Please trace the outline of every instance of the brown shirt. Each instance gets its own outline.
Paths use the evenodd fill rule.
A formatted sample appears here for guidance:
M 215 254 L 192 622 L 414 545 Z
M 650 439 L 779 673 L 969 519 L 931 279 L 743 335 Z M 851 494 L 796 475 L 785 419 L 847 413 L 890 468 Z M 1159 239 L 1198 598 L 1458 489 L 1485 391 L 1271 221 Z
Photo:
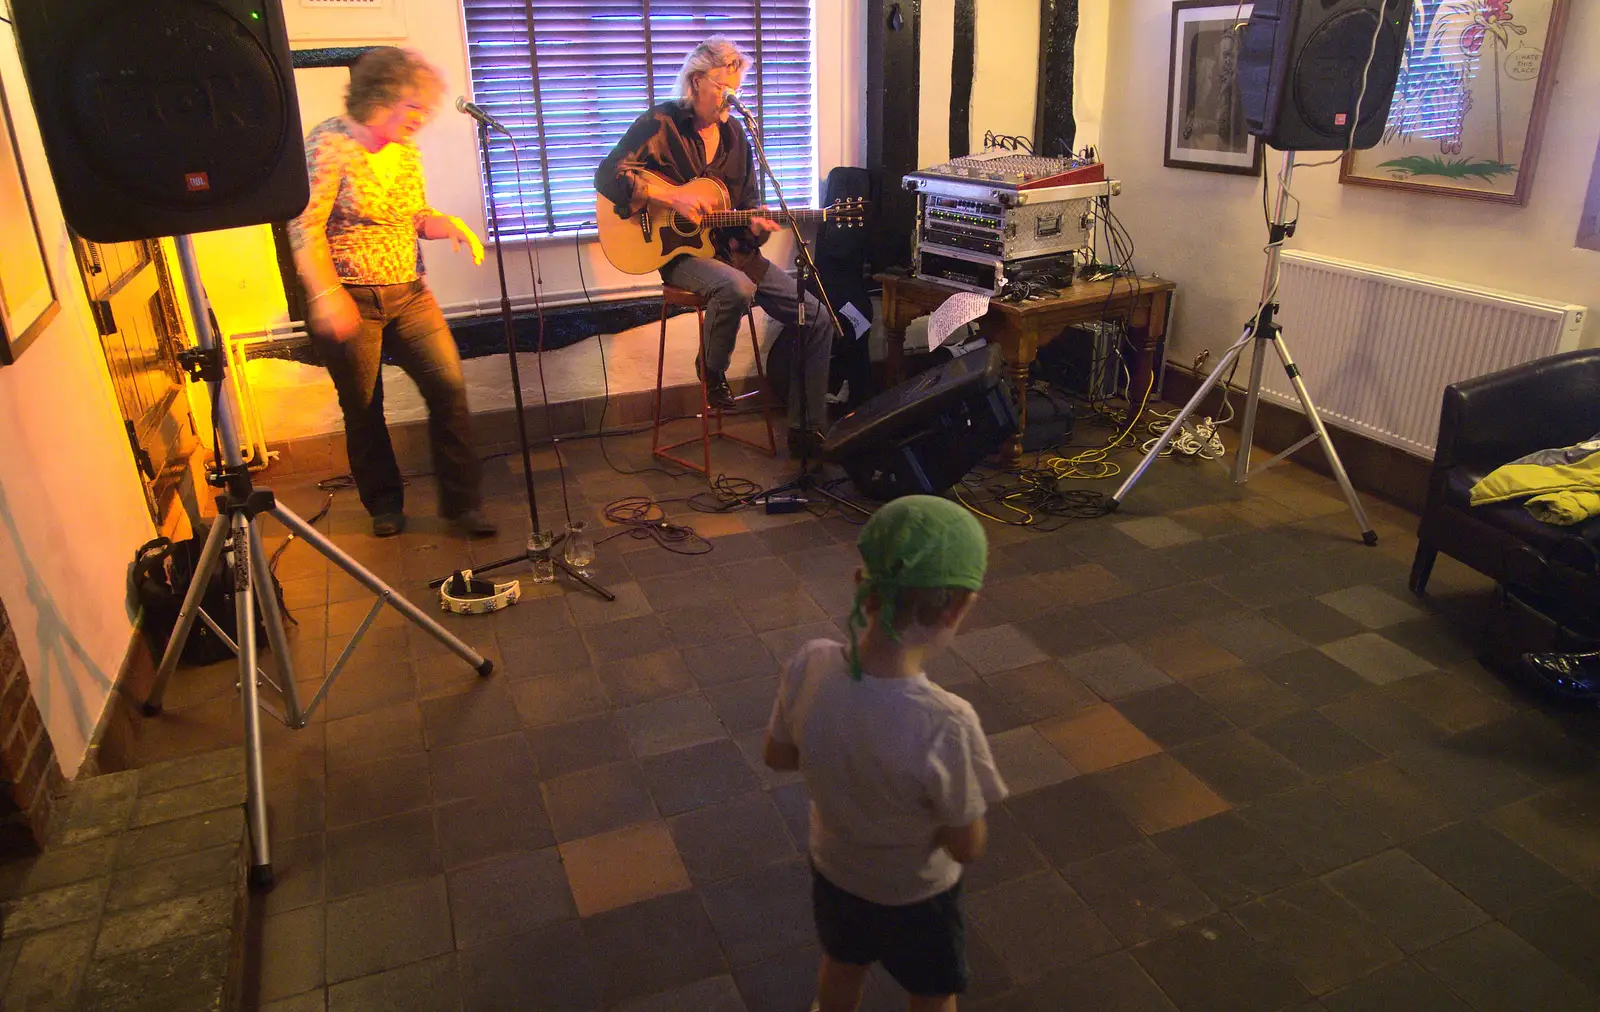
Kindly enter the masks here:
M 310 180 L 310 199 L 304 211 L 288 225 L 291 247 L 298 251 L 317 233 L 325 234 L 337 274 L 344 284 L 379 285 L 409 283 L 424 274 L 419 239 L 424 221 L 439 213 L 427 204 L 420 152 L 408 141 L 394 150 L 385 149 L 379 157 L 380 171 L 342 117 L 334 117 L 315 126 L 306 140 L 307 169 Z
M 698 177 L 717 178 L 728 188 L 732 209 L 753 209 L 759 206 L 759 184 L 751 146 L 742 128 L 730 120 L 719 125 L 720 142 L 708 164 L 702 140 L 694 126 L 694 112 L 672 101 L 654 107 L 637 119 L 598 168 L 595 175 L 595 189 L 613 203 L 619 215 L 628 216 L 640 172 L 649 171 L 678 186 Z M 726 258 L 730 251 L 747 252 L 759 245 L 748 228 L 718 229 L 712 237 L 720 255 Z

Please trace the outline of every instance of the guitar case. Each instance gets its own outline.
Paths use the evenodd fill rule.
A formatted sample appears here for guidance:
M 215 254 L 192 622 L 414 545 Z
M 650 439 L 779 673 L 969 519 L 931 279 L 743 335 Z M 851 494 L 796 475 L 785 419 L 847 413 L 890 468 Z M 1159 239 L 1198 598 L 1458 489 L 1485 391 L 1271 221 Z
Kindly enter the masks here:
M 869 238 L 875 226 L 873 178 L 864 168 L 841 166 L 831 169 L 825 181 L 824 204 L 847 198 L 861 198 L 867 202 L 865 220 L 851 228 L 828 220 L 821 224 L 814 247 L 819 277 L 833 303 L 839 325 L 830 366 L 829 392 L 836 394 L 848 382 L 848 396 L 844 408 L 851 411 L 877 393 L 872 377 L 868 338 L 874 313 L 869 287 Z M 806 285 L 821 300 L 816 278 Z

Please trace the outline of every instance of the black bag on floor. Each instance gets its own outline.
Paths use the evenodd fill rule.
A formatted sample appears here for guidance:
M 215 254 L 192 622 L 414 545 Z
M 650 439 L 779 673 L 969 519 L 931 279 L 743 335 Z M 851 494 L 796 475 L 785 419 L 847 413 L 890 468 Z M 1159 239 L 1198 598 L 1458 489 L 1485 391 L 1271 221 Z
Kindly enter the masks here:
M 194 537 L 176 543 L 162 536 L 145 543 L 136 553 L 131 574 L 132 586 L 143 610 L 142 628 L 155 657 L 161 657 L 176 625 L 210 529 L 198 526 Z M 203 610 L 230 638 L 238 641 L 233 586 L 230 570 L 221 563 L 214 568 L 200 603 Z M 197 615 L 181 656 L 186 664 L 203 665 L 221 662 L 235 655 L 201 618 Z M 265 645 L 266 630 L 261 611 L 257 611 L 257 641 Z M 286 621 L 292 621 L 283 605 L 282 588 L 274 575 L 273 586 Z

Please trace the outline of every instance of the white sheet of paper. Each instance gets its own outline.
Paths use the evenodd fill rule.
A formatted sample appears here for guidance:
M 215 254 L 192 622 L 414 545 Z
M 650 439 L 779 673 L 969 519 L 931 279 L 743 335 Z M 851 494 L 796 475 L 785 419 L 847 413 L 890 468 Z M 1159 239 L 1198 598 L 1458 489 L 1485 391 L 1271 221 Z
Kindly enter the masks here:
M 951 296 L 934 311 L 928 323 L 928 351 L 935 350 L 946 342 L 953 333 L 967 324 L 981 317 L 989 310 L 990 297 L 981 293 L 961 292 Z
M 853 305 L 849 303 L 844 303 L 839 310 L 840 315 L 854 327 L 856 340 L 864 337 L 870 329 L 870 321 Z

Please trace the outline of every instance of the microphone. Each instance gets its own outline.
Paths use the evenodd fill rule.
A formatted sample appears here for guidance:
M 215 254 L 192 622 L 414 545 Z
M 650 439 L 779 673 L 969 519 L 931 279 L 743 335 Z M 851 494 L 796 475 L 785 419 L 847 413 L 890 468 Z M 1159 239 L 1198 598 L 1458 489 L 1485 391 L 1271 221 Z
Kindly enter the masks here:
M 458 96 L 455 102 L 455 107 L 458 112 L 469 116 L 486 126 L 509 136 L 511 132 L 477 104 L 467 100 L 462 96 Z
M 724 87 L 722 95 L 725 104 L 735 109 L 747 118 L 754 118 L 749 109 L 742 103 L 737 94 L 732 88 Z

